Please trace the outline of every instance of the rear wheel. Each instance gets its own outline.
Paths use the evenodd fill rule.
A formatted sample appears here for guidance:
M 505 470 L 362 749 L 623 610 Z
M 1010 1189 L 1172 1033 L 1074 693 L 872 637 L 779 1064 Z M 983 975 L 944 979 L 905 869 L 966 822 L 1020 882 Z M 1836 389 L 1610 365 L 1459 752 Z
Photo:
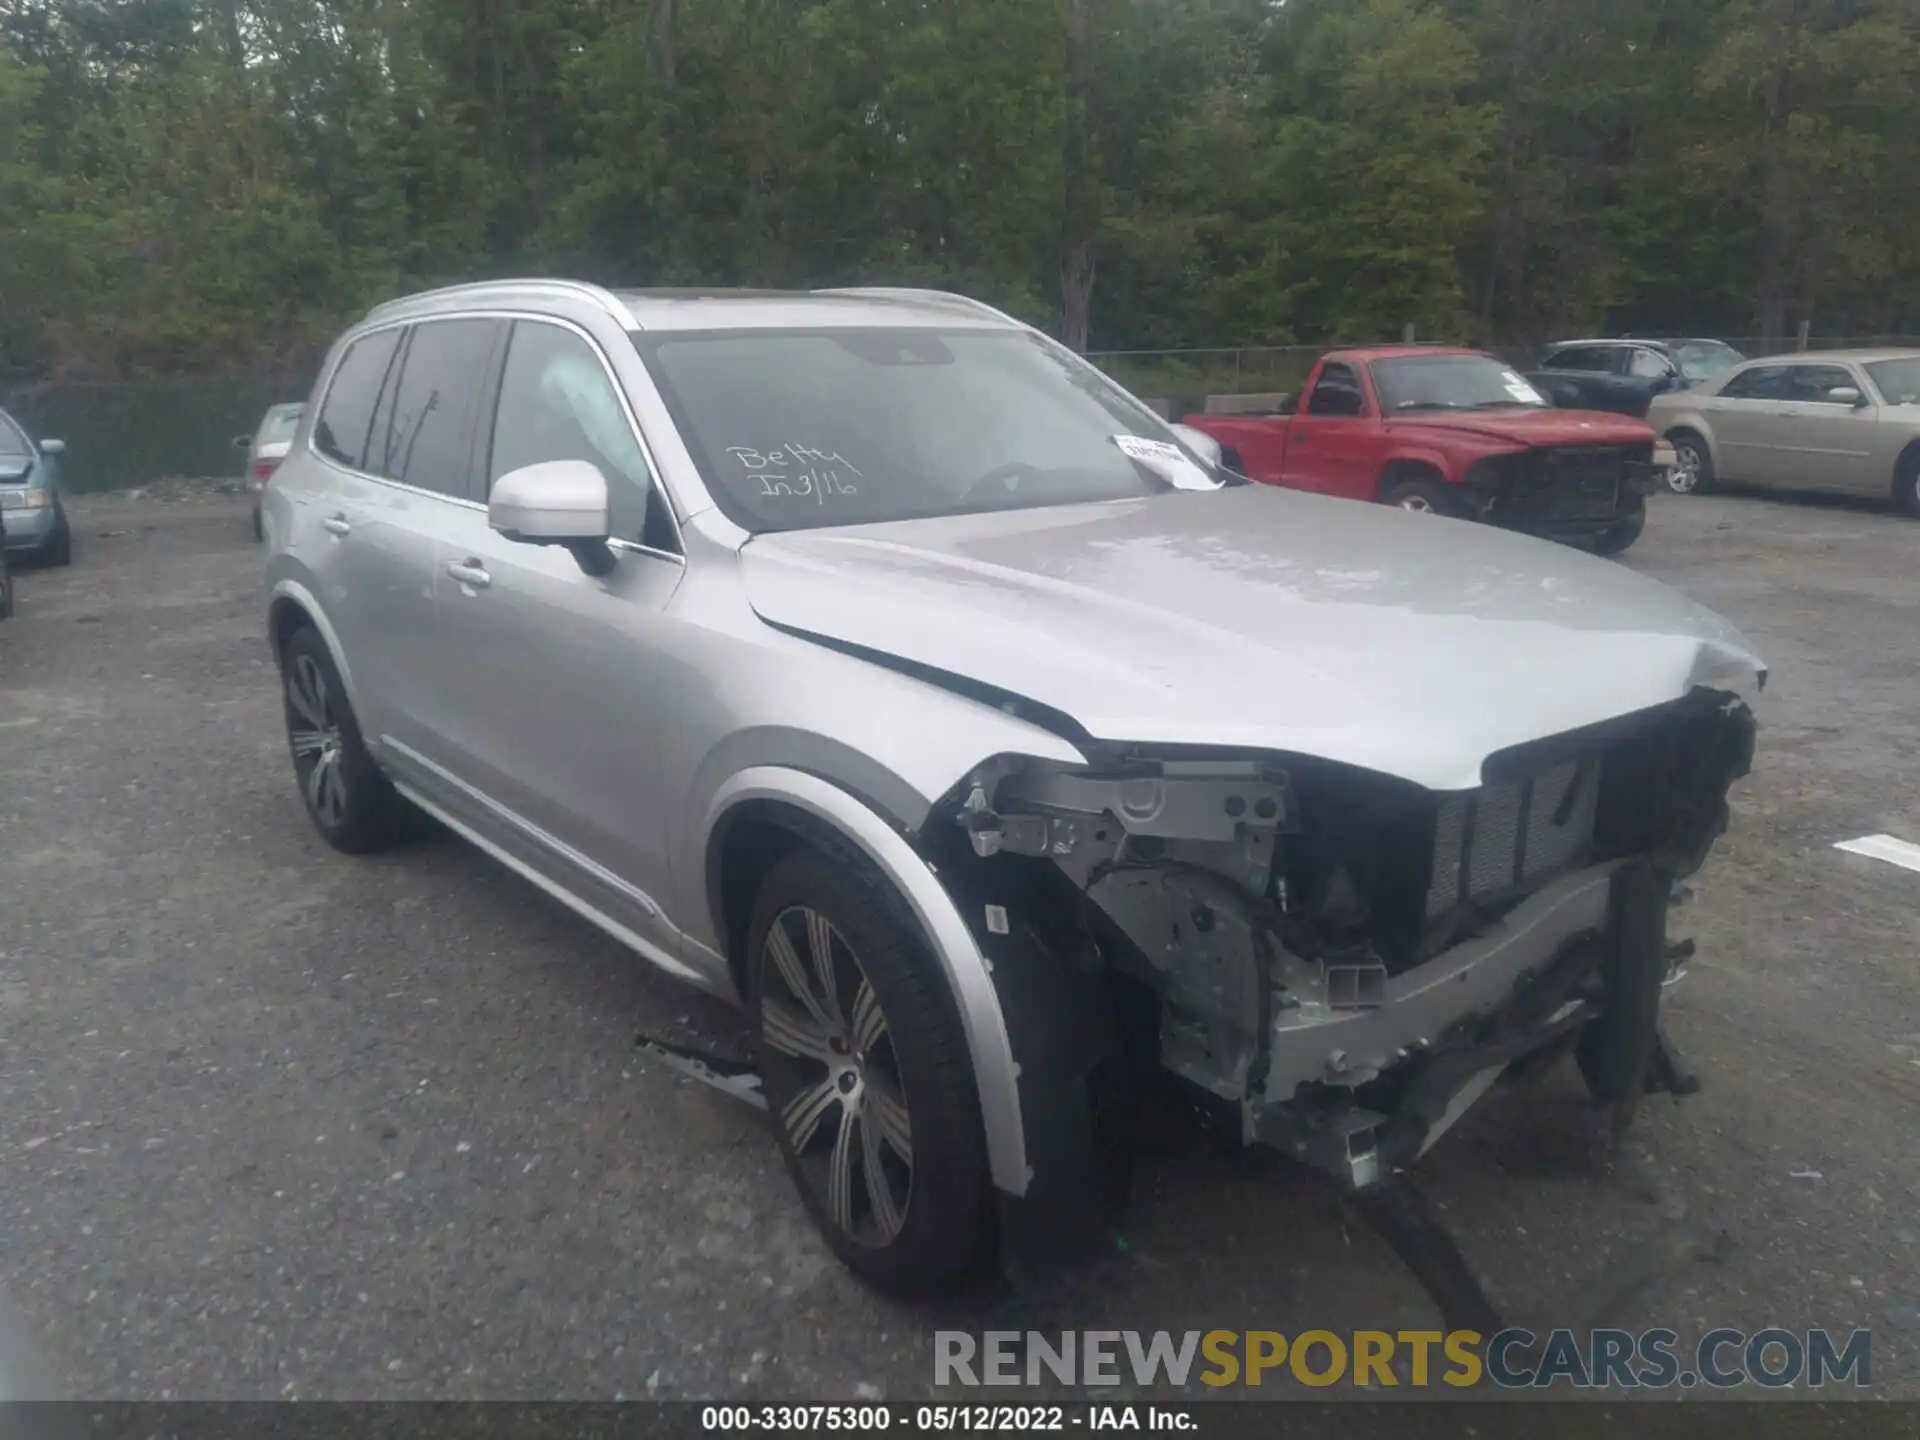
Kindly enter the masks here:
M 1382 490 L 1382 503 L 1411 512 L 1458 517 L 1466 513 L 1457 496 L 1445 482 L 1429 479 L 1389 480 Z
M 835 1253 L 858 1277 L 889 1293 L 926 1293 L 966 1277 L 983 1263 L 991 1235 L 991 1199 L 982 1126 L 965 1039 L 950 994 L 916 929 L 890 890 L 851 859 L 802 848 L 774 863 L 756 898 L 749 934 L 749 983 L 769 1114 L 779 1147 L 808 1211 Z
M 1665 472 L 1668 489 L 1677 494 L 1696 494 L 1708 492 L 1714 484 L 1714 471 L 1709 448 L 1701 437 L 1689 431 L 1680 431 L 1669 437 L 1675 452 L 1675 464 Z
M 390 785 L 367 750 L 340 677 L 324 642 L 312 627 L 302 627 L 287 640 L 282 650 L 283 698 L 289 745 L 302 799 L 313 824 L 330 846 L 348 854 L 362 854 L 391 847 L 408 836 L 411 807 Z

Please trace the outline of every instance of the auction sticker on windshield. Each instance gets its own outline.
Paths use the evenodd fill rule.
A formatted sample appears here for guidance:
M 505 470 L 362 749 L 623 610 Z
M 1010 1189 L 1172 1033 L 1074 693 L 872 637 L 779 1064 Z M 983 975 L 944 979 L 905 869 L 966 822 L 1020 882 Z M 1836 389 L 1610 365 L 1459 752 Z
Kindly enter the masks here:
M 1130 458 L 1148 466 L 1177 488 L 1209 490 L 1217 488 L 1217 483 L 1179 447 L 1171 443 L 1125 434 L 1113 436 L 1114 445 Z
M 1502 380 L 1507 393 L 1513 397 L 1516 402 L 1529 405 L 1545 405 L 1547 400 L 1524 377 L 1512 370 L 1502 370 Z

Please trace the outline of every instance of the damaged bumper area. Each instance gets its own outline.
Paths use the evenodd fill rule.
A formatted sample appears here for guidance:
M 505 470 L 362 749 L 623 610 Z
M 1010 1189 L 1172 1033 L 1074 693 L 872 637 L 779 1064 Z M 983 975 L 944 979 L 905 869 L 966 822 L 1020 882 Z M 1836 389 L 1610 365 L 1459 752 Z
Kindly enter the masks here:
M 1127 1054 L 1168 1074 L 1243 1143 L 1272 1146 L 1362 1188 L 1413 1162 L 1516 1062 L 1573 1050 L 1597 1099 L 1630 1106 L 1655 1062 L 1658 1000 L 1674 968 L 1664 922 L 1676 882 L 1697 870 L 1727 821 L 1726 792 L 1751 764 L 1754 720 L 1734 696 L 1705 689 L 1673 704 L 1489 757 L 1480 789 L 1441 794 L 1369 772 L 1302 758 L 1155 757 L 1116 749 L 1084 772 L 1006 762 L 973 776 L 950 814 L 985 879 L 967 886 L 989 937 L 1021 933 L 1079 977 L 1100 976 Z

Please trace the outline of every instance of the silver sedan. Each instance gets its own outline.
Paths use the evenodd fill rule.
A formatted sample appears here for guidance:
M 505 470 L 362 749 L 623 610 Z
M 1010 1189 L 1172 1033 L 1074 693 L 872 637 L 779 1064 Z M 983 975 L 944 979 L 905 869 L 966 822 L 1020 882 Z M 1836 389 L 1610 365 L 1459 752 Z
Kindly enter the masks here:
M 1702 387 L 1656 398 L 1647 419 L 1674 446 L 1675 462 L 1668 474 L 1670 487 L 1680 494 L 1705 490 L 1722 480 L 1757 486 L 1832 491 L 1892 499 L 1909 513 L 1920 513 L 1920 349 L 1804 353 L 1753 361 Z

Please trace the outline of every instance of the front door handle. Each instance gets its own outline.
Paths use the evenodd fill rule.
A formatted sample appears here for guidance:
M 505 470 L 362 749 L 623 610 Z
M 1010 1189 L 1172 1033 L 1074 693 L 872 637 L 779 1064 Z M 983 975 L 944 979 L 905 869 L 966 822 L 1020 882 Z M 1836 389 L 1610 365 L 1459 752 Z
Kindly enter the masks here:
M 448 561 L 445 566 L 446 573 L 452 578 L 466 586 L 476 589 L 486 589 L 491 583 L 490 574 L 478 560 L 469 559 L 464 561 Z
M 343 515 L 333 515 L 322 520 L 322 527 L 333 535 L 343 537 L 351 533 L 351 525 Z

